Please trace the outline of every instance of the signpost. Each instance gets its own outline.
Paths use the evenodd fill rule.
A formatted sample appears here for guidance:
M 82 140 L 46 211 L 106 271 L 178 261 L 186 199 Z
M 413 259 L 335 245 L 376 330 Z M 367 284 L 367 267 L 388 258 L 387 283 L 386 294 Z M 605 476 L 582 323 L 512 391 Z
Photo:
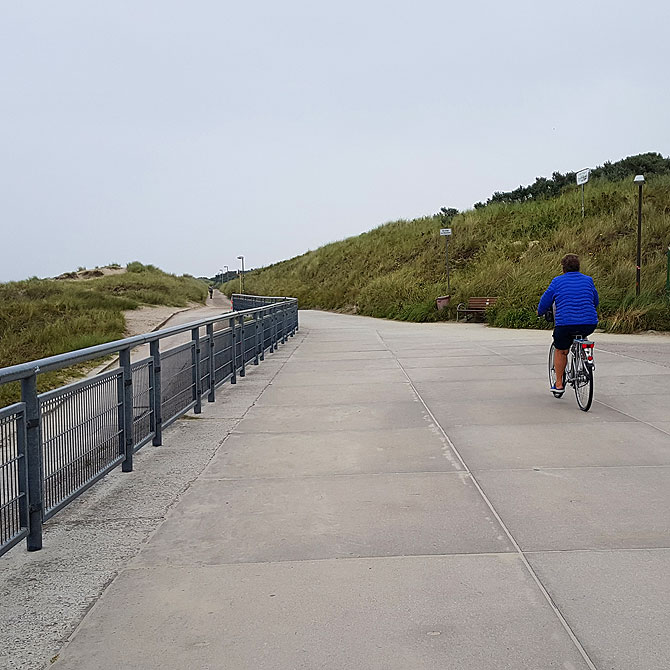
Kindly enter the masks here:
M 636 274 L 636 296 L 640 295 L 641 256 L 641 236 L 642 214 L 642 198 L 643 186 L 645 179 L 643 175 L 636 175 L 633 181 L 639 186 L 638 195 L 638 215 L 637 238 Z
M 582 219 L 585 215 L 584 206 L 584 184 L 588 182 L 590 174 L 590 169 L 586 168 L 576 173 L 576 181 L 578 186 L 581 186 L 582 213 Z
M 447 293 L 450 294 L 450 272 L 449 261 L 448 248 L 449 238 L 452 234 L 452 228 L 440 228 L 440 235 L 445 237 L 446 247 L 446 259 L 447 281 Z

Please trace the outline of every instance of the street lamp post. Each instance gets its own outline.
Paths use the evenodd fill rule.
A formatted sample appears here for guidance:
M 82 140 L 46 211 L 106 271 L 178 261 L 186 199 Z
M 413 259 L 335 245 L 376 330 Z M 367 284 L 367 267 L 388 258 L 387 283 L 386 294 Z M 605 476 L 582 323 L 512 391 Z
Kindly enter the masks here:
M 237 257 L 241 262 L 240 284 L 240 293 L 244 295 L 244 256 L 241 255 Z
M 219 283 L 223 283 L 224 276 L 223 273 L 223 269 L 220 269 L 219 272 Z
M 636 296 L 640 296 L 641 261 L 641 231 L 642 209 L 642 196 L 643 186 L 645 179 L 643 175 L 636 175 L 633 182 L 638 184 L 638 215 L 637 238 L 636 274 Z

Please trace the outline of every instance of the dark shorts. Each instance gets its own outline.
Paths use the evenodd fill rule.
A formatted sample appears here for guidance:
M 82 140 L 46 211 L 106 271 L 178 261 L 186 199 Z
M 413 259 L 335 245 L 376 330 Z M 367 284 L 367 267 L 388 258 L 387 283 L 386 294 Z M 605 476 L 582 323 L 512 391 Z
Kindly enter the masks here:
M 578 325 L 565 325 L 555 326 L 553 334 L 554 345 L 556 349 L 563 350 L 568 350 L 572 344 L 576 336 L 586 337 L 594 332 L 597 324 L 580 324 Z

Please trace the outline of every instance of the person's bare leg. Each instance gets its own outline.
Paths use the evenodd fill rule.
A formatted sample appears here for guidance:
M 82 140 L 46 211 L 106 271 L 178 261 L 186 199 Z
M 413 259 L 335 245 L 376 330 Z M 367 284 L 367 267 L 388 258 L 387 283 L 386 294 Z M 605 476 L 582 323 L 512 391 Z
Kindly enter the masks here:
M 564 390 L 563 383 L 563 378 L 567 362 L 568 350 L 561 350 L 555 349 L 554 365 L 556 376 L 556 381 L 555 385 L 557 390 Z

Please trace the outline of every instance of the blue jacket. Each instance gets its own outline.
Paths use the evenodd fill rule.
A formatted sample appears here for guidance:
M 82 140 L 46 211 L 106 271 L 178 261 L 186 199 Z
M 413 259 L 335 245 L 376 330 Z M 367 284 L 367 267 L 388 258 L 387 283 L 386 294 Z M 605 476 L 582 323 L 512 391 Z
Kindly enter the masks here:
M 555 302 L 555 325 L 591 325 L 599 323 L 596 308 L 599 303 L 599 297 L 592 278 L 579 272 L 568 272 L 554 278 L 540 300 L 537 314 L 542 315 L 551 309 Z

